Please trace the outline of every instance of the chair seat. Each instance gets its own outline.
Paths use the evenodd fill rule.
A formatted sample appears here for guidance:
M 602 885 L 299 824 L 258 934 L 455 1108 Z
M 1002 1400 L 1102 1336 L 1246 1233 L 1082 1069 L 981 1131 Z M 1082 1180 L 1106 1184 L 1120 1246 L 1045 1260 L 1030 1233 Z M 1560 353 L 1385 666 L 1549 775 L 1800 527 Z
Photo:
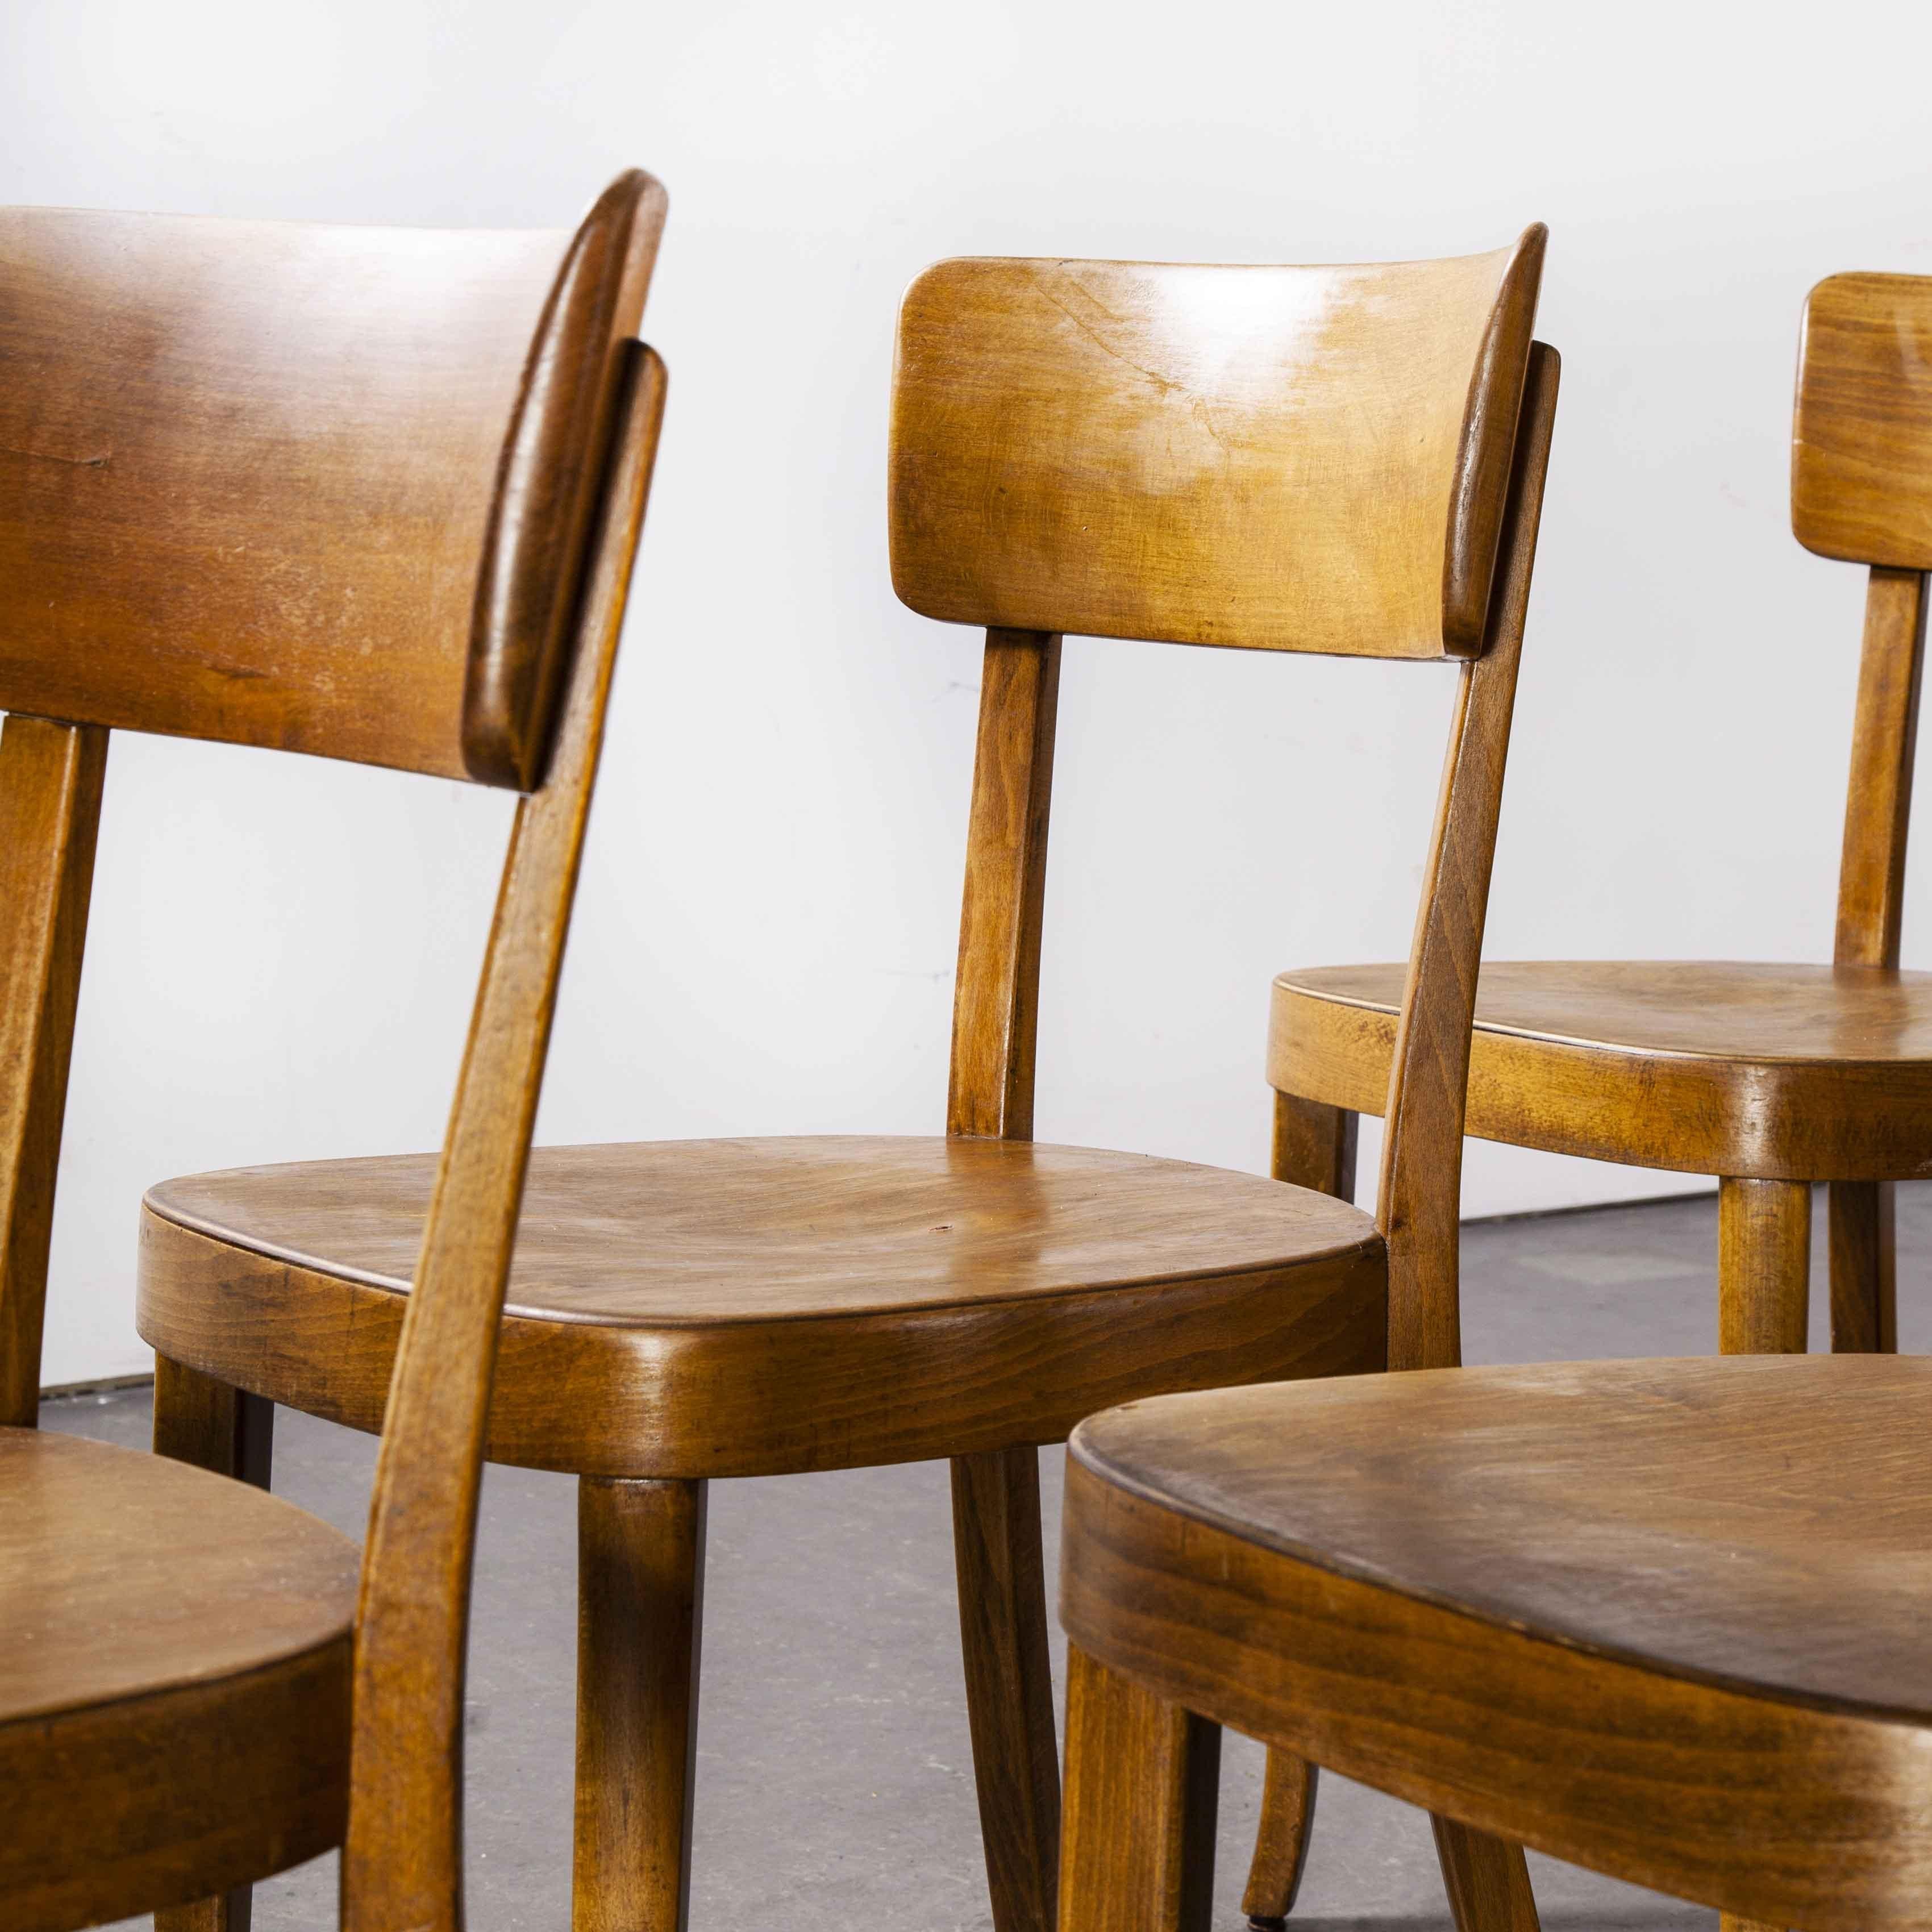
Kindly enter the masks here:
M 8 1792 L 6 1829 L 0 1834 L 0 1924 L 10 1932 L 88 1924 L 203 1896 L 295 1864 L 340 1842 L 346 1817 L 351 1641 L 361 1551 L 328 1526 L 266 1492 L 178 1462 L 54 1433 L 0 1429 L 0 1789 Z
M 1093 1408 L 1151 1391 L 1379 1367 L 1384 1346 L 1384 1250 L 1370 1218 L 1352 1206 L 1263 1178 L 1128 1154 L 978 1139 L 829 1138 L 652 1143 L 538 1150 L 532 1155 L 499 1357 L 489 1454 L 494 1460 L 599 1475 L 690 1478 L 868 1465 L 1057 1440 Z M 150 1192 L 144 1214 L 140 1329 L 160 1353 L 261 1395 L 366 1429 L 377 1427 L 434 1173 L 433 1158 L 411 1156 L 239 1170 L 168 1183 Z
M 1926 1894 L 1932 1861 L 1932 1505 L 1923 1454 L 1932 1361 L 1887 1357 L 1744 1358 L 1413 1372 L 1156 1399 L 1092 1418 L 1074 1433 L 1070 1461 L 1062 1616 L 1082 1647 L 1169 1696 L 1451 1816 L 1682 1895 L 1787 1923 L 1828 1925 Z M 1776 1888 L 1818 1882 L 1816 1846 L 1827 1837 L 1840 1858 L 1822 1898 Z
M 1907 1179 L 1932 1172 L 1932 974 L 1865 968 L 1729 962 L 1486 962 L 1479 980 L 1468 1091 L 1468 1131 L 1484 1138 L 1628 1164 L 1743 1178 L 1808 1180 Z M 1270 1082 L 1280 1090 L 1363 1113 L 1382 1112 L 1405 968 L 1393 964 L 1318 968 L 1282 974 L 1274 984 L 1269 1063 Z

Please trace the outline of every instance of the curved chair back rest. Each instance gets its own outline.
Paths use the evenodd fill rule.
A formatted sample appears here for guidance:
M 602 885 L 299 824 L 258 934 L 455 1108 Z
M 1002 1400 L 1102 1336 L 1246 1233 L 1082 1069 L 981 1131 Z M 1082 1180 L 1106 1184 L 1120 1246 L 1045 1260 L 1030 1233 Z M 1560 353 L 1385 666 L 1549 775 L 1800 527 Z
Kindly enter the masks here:
M 1040 950 L 1061 632 L 1348 655 L 1464 661 L 1391 1078 L 1378 1216 L 1390 1242 L 1391 1361 L 1407 1366 L 1457 1359 L 1456 1229 L 1462 1126 L 1476 975 L 1522 634 L 1556 403 L 1558 358 L 1532 338 L 1546 232 L 1532 226 L 1509 249 L 1454 260 L 1355 268 L 1254 268 L 1014 260 L 944 262 L 914 282 L 902 311 L 891 439 L 890 538 L 895 588 L 915 610 L 988 628 L 954 1012 L 949 1132 L 1022 1140 L 1031 1137 Z
M 1839 964 L 1896 968 L 1900 961 L 1905 855 L 1932 560 L 1932 277 L 1849 272 L 1826 278 L 1810 291 L 1804 310 L 1794 418 L 1791 494 L 1792 527 L 1800 544 L 1820 556 L 1870 566 L 1842 856 L 1834 957 Z M 1889 1211 L 1874 1190 L 1870 1202 L 1837 1185 L 1832 1190 L 1834 1227 L 1848 1217 L 1871 1222 L 1870 1239 L 1888 1241 Z
M 1804 316 L 1794 422 L 1791 494 L 1793 532 L 1804 547 L 1828 558 L 1911 571 L 1932 570 L 1932 277 L 1848 272 L 1826 278 L 1809 292 Z
M 307 751 L 524 788 L 385 1419 L 356 1628 L 350 1814 L 343 1867 L 343 1922 L 359 1932 L 460 1925 L 461 1721 L 470 1560 L 498 1328 L 614 657 L 664 404 L 663 364 L 634 339 L 664 214 L 662 189 L 634 172 L 614 182 L 574 235 L 440 234 L 24 212 L 0 216 L 0 704 L 10 711 L 0 737 L 0 1426 L 33 1426 L 54 1187 L 109 726 Z
M 310 752 L 526 789 L 539 776 L 589 518 L 616 345 L 634 329 L 650 249 L 645 197 L 627 180 L 604 195 L 577 234 L 388 230 L 28 208 L 0 210 L 0 710 Z
M 902 309 L 891 443 L 891 555 L 901 599 L 927 616 L 1000 628 L 1356 656 L 1435 658 L 1477 656 L 1483 640 L 1546 238 L 1538 226 L 1508 249 L 1456 260 L 1360 267 L 1240 267 L 1016 260 L 942 262 L 914 281 Z

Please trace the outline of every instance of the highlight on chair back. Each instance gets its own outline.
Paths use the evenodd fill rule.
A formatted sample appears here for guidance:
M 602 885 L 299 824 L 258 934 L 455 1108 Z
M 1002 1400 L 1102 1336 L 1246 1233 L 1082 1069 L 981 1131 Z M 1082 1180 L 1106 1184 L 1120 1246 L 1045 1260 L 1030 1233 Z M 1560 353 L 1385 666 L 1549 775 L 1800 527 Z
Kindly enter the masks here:
M 1489 962 L 1482 970 L 1468 1084 L 1468 1131 L 1485 1138 L 1618 1163 L 1720 1177 L 1718 1327 L 1725 1352 L 1802 1352 L 1806 1346 L 1813 1184 L 1828 1182 L 1832 1344 L 1839 1352 L 1896 1348 L 1892 1184 L 1932 1168 L 1932 975 L 1899 970 L 1904 868 L 1932 556 L 1932 277 L 1849 273 L 1821 282 L 1808 300 L 1798 375 L 1791 482 L 1792 528 L 1806 549 L 1870 568 L 1832 965 L 1698 962 Z M 1268 1076 L 1277 1092 L 1275 1170 L 1280 1177 L 1349 1196 L 1357 1114 L 1382 1107 L 1405 970 L 1390 964 L 1285 972 L 1274 983 Z
M 574 232 L 434 232 L 28 209 L 0 211 L 0 1568 L 8 1663 L 0 1669 L 0 1929 L 55 1932 L 154 1910 L 164 1930 L 242 1932 L 250 1882 L 343 1844 L 342 1921 L 362 1932 L 458 1925 L 463 1663 L 474 1516 L 500 1313 L 615 651 L 662 412 L 663 366 L 634 337 L 664 215 L 662 188 L 638 172 L 614 181 Z M 54 1187 L 109 731 L 117 728 L 293 751 L 510 788 L 522 794 L 393 1382 L 364 1550 L 250 1483 L 36 1427 L 40 1346 Z M 206 1378 L 180 1378 L 156 1446 L 265 1482 L 268 1409 Z
M 1455 1240 L 1454 1168 L 1474 969 L 1556 388 L 1555 357 L 1530 341 L 1544 235 L 1487 255 L 1382 268 L 1243 268 L 1003 260 L 944 262 L 916 279 L 902 304 L 889 455 L 892 580 L 914 610 L 987 628 L 944 1138 L 722 1141 L 537 1150 L 508 1304 L 488 1448 L 496 1460 L 578 1474 L 580 1598 L 574 1911 L 579 1932 L 670 1932 L 686 1912 L 706 1479 L 950 1458 L 965 1677 L 994 1926 L 1001 1932 L 1046 1932 L 1054 1912 L 1059 1804 L 1039 1508 L 1037 1451 L 1098 1407 L 1160 1390 L 1370 1370 L 1444 1346 L 1420 1330 L 1418 1280 Z M 1032 1142 L 1036 996 L 1061 632 L 1462 663 L 1441 818 L 1423 896 L 1383 1216 L 1271 1180 L 1140 1156 Z M 163 1413 L 190 1417 L 210 1384 L 374 1427 L 403 1322 L 433 1163 L 408 1159 L 259 1169 L 170 1183 L 148 1200 L 140 1322 L 164 1358 Z

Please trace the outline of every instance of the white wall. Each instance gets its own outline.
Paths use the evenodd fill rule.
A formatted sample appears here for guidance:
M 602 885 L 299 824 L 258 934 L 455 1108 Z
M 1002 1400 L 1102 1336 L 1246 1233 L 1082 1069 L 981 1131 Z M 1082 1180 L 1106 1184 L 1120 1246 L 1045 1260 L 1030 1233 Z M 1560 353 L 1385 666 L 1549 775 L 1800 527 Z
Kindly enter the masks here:
M 673 214 L 646 328 L 674 371 L 668 425 L 541 1130 L 546 1139 L 939 1126 L 979 644 L 897 608 L 884 567 L 883 455 L 892 316 L 903 283 L 932 258 L 973 251 L 1299 261 L 1421 255 L 1498 245 L 1534 218 L 1552 230 L 1540 332 L 1565 354 L 1565 387 L 1490 928 L 1492 954 L 1826 957 L 1861 590 L 1858 572 L 1806 557 L 1786 533 L 1785 460 L 1795 324 L 1806 286 L 1840 267 L 1932 270 L 1924 89 L 1932 11 L 1914 4 L 1565 7 L 1537 0 L 1333 4 L 704 0 L 703 4 L 364 0 L 303 8 L 229 0 L 12 0 L 0 14 L 0 200 L 427 224 L 560 224 L 621 164 L 644 163 L 670 184 Z M 128 736 L 115 742 L 60 1196 L 45 1378 L 56 1384 L 145 1364 L 130 1318 L 135 1202 L 154 1179 L 214 1165 L 426 1146 L 439 1137 L 506 824 L 505 801 L 423 780 Z M 1262 1168 L 1267 1109 L 1260 1059 L 1268 975 L 1287 964 L 1398 954 L 1406 946 L 1451 674 L 1076 641 L 1067 648 L 1042 1027 L 1040 1133 Z M 1465 1197 L 1473 1213 L 1677 1190 L 1683 1180 L 1474 1146 Z

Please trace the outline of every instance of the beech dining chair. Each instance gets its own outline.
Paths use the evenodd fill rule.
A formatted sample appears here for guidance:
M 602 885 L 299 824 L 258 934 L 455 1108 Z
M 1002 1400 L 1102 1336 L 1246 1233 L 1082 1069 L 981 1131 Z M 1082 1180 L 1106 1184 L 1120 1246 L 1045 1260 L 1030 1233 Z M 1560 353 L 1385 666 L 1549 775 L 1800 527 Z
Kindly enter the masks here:
M 1932 1925 L 1932 1636 L 1924 1611 L 1932 1513 L 1920 1432 L 1932 1407 L 1932 1361 L 1871 1355 L 1748 1357 L 1434 1370 L 1158 1398 L 1090 1418 L 1070 1444 L 1062 1554 L 1060 1615 L 1071 1640 L 1062 1932 L 1201 1932 L 1210 1922 L 1217 1756 L 1223 1724 L 1430 1810 L 1456 1898 L 1458 1932 L 1536 1932 L 1538 1917 L 1517 1844 L 1721 1911 L 1726 1932 L 1891 1932 Z
M 1932 554 L 1932 278 L 1853 273 L 1828 278 L 1808 299 L 1798 378 L 1791 484 L 1792 530 L 1807 549 L 1870 570 L 1832 966 L 1718 962 L 1485 962 L 1477 992 L 1466 1126 L 1476 1137 L 1633 1166 L 1719 1175 L 1718 1340 L 1724 1352 L 1802 1352 L 1807 1346 L 1813 1184 L 1828 1182 L 1831 1332 L 1835 1352 L 1896 1349 L 1893 1183 L 1932 1171 L 1932 975 L 1899 968 L 1906 847 Z M 1274 982 L 1268 1060 L 1276 1108 L 1273 1170 L 1279 1178 L 1353 1198 L 1358 1118 L 1382 1112 L 1406 969 L 1389 964 L 1292 970 Z M 1254 1924 L 1272 1928 L 1292 1901 L 1307 1843 L 1306 1808 L 1287 1786 L 1267 1807 L 1247 1904 Z
M 574 1914 L 578 1932 L 672 1932 L 686 1913 L 707 1480 L 950 1458 L 965 1680 L 993 1916 L 999 1932 L 1047 1932 L 1054 1916 L 1060 1807 L 1039 1505 L 1038 1452 L 1096 1408 L 1141 1392 L 1371 1370 L 1438 1345 L 1420 1331 L 1421 1278 L 1452 1261 L 1468 1017 L 1556 392 L 1556 357 L 1531 342 L 1544 234 L 1486 255 L 1392 266 L 1312 268 L 988 260 L 945 262 L 917 278 L 901 308 L 889 456 L 892 583 L 915 612 L 987 630 L 968 836 L 945 1137 L 712 1141 L 538 1150 L 532 1158 L 488 1435 L 490 1458 L 579 1476 L 580 1612 Z M 1460 664 L 1442 806 L 1419 914 L 1381 1215 L 1256 1176 L 1032 1139 L 1037 988 L 1061 633 Z M 230 1467 L 236 1415 L 278 1402 L 366 1430 L 380 1422 L 434 1170 L 427 1156 L 252 1168 L 172 1181 L 150 1192 L 144 1218 L 140 1326 L 158 1351 L 158 1427 L 182 1454 Z
M 1806 303 L 1793 432 L 1790 514 L 1797 541 L 1819 556 L 1865 565 L 1869 574 L 1832 965 L 1692 962 L 1487 962 L 1478 990 L 1467 1126 L 1478 1137 L 1639 1166 L 1720 1176 L 1719 1324 L 1725 1352 L 1802 1352 L 1805 1345 L 1813 1184 L 1828 1182 L 1832 1347 L 1852 1352 L 1896 1348 L 1892 1184 L 1932 1172 L 1932 975 L 1899 968 L 1904 873 L 1932 552 L 1932 277 L 1850 273 L 1820 283 Z M 1280 1120 L 1276 1171 L 1284 1178 L 1345 1192 L 1358 1114 L 1379 1112 L 1400 1006 L 1403 968 L 1372 964 L 1290 971 L 1274 982 L 1269 1064 Z
M 658 184 L 634 172 L 610 184 L 575 232 L 435 232 L 26 209 L 0 212 L 0 1932 L 58 1932 L 152 1910 L 174 1932 L 245 1924 L 250 1882 L 343 1845 L 341 1921 L 357 1932 L 458 1927 L 464 1650 L 483 1426 L 522 1181 L 620 629 L 663 406 L 663 366 L 634 339 L 665 208 Z M 154 1456 L 38 1430 L 38 1368 L 53 1194 L 110 730 L 134 730 L 314 754 L 507 788 L 521 794 L 456 1097 L 392 1381 L 370 1418 L 384 1431 L 364 1548 L 266 1492 L 266 1413 L 210 1383 L 200 1412 L 164 1404 Z M 232 1480 L 174 1458 L 220 1440 Z

